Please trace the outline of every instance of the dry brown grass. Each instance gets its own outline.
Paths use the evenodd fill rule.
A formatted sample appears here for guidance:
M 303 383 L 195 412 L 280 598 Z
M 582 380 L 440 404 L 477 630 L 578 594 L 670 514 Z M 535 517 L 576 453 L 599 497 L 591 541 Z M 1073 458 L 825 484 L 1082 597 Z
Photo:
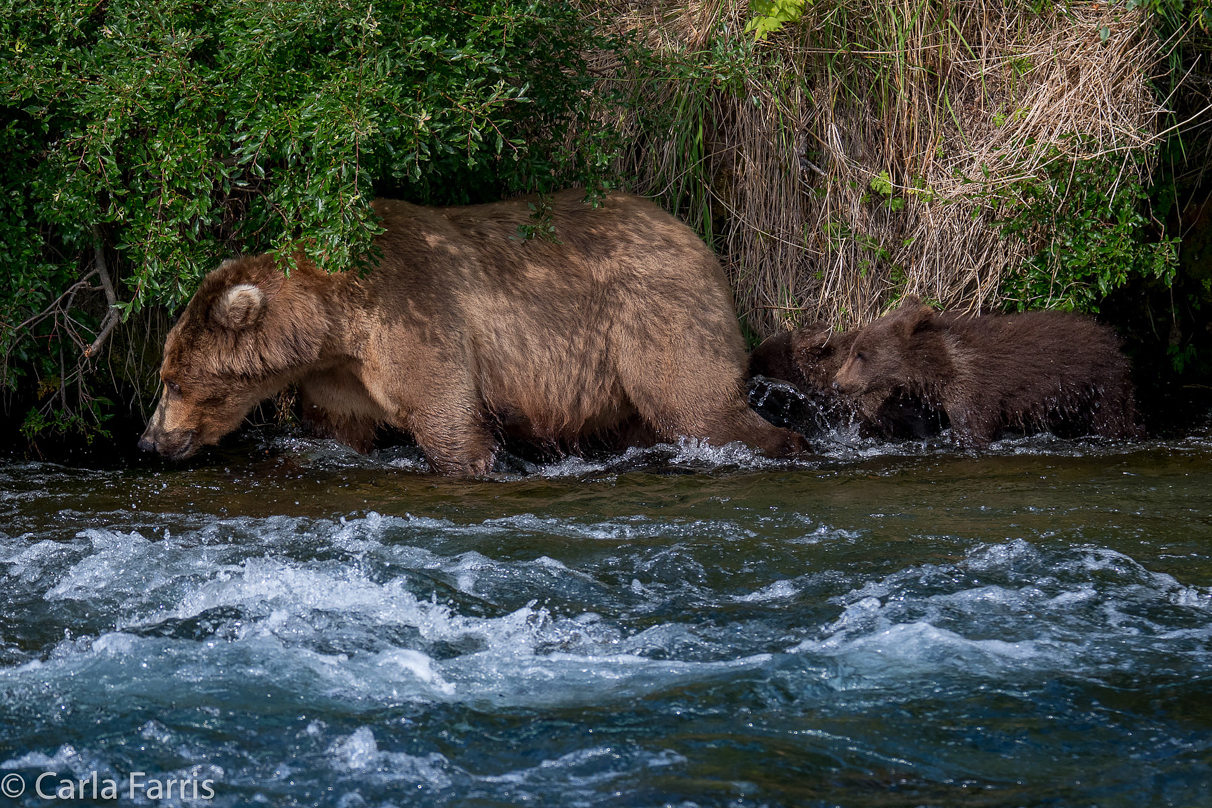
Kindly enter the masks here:
M 758 46 L 741 67 L 679 78 L 635 71 L 615 54 L 597 54 L 594 67 L 610 82 L 624 82 L 640 100 L 637 113 L 623 123 L 634 143 L 624 170 L 640 193 L 661 195 L 707 225 L 727 223 L 716 236 L 737 294 L 738 312 L 759 336 L 817 318 L 842 328 L 870 321 L 900 295 L 912 292 L 954 309 L 997 307 L 1002 278 L 1033 250 L 1020 239 L 1003 239 L 996 223 L 998 198 L 1012 193 L 1016 179 L 1038 172 L 1055 149 L 1069 157 L 1118 156 L 1126 178 L 1138 178 L 1157 140 L 1161 109 L 1148 82 L 1164 52 L 1141 12 L 1094 2 L 1037 13 L 1016 0 L 933 2 L 929 0 L 816 0 L 802 20 Z M 635 32 L 669 64 L 713 64 L 702 52 L 741 40 L 749 3 L 708 0 L 631 2 L 603 0 L 585 5 L 601 24 Z M 645 110 L 677 110 L 677 126 L 701 131 L 646 132 Z M 886 176 L 894 203 L 871 187 Z

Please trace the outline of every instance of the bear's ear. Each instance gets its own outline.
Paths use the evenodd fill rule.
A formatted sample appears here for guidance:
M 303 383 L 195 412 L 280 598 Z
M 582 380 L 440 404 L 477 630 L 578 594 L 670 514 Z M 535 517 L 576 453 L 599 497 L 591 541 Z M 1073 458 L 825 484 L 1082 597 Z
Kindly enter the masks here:
M 265 295 L 257 286 L 250 284 L 236 284 L 224 291 L 215 305 L 212 314 L 215 321 L 220 325 L 233 330 L 245 329 L 260 319 L 265 307 Z
M 903 301 L 896 311 L 897 326 L 902 334 L 907 337 L 924 329 L 934 323 L 936 313 L 933 308 L 925 304 L 915 295 L 908 295 Z
M 793 350 L 795 354 L 818 359 L 830 355 L 835 352 L 836 348 L 831 342 L 832 330 L 828 327 L 818 323 L 793 332 Z

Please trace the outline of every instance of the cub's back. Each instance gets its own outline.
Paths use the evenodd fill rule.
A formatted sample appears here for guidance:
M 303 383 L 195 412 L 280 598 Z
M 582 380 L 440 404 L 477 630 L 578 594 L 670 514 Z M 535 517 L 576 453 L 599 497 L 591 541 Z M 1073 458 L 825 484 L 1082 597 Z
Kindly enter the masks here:
M 941 318 L 950 332 L 959 338 L 956 350 L 969 352 L 983 360 L 986 367 L 1011 368 L 1020 374 L 1062 375 L 1128 371 L 1128 362 L 1120 350 L 1120 341 L 1114 330 L 1086 315 L 1054 311 L 1032 311 L 1015 314 L 972 317 L 958 314 L 942 314 Z

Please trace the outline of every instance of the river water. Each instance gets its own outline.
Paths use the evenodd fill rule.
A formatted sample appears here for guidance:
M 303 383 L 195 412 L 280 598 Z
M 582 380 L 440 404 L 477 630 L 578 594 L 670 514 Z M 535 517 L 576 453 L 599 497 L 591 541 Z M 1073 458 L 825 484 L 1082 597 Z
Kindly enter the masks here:
M 0 460 L 0 775 L 26 786 L 14 805 L 49 805 L 36 792 L 111 797 L 105 804 L 324 806 L 1189 806 L 1212 805 L 1212 435 L 1205 428 L 1181 439 L 1123 444 L 1040 436 L 1001 441 L 983 453 L 957 451 L 944 441 L 880 444 L 843 433 L 818 442 L 819 458 L 775 463 L 743 450 L 686 445 L 536 465 L 519 460 L 490 480 L 454 481 L 430 475 L 414 449 L 396 448 L 368 457 L 285 433 L 252 433 L 182 466 L 155 463 L 88 469 Z

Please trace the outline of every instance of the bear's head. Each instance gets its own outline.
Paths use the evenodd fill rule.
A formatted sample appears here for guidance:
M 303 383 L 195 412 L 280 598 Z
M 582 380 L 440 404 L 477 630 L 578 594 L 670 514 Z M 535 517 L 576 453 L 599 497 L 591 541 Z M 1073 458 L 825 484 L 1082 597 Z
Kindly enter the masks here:
M 164 386 L 158 405 L 138 445 L 172 459 L 183 459 L 234 430 L 255 405 L 297 379 L 319 357 L 330 327 L 323 291 L 329 276 L 302 259 L 288 276 L 271 256 L 262 255 L 230 260 L 206 276 L 167 338 L 160 375 Z
M 914 295 L 907 296 L 896 310 L 874 321 L 859 331 L 834 379 L 834 387 L 842 393 L 853 397 L 875 392 L 887 392 L 898 387 L 914 388 L 923 361 L 927 361 L 927 355 L 919 350 L 921 337 L 934 329 L 937 323 L 937 313 Z
M 783 331 L 766 339 L 751 353 L 749 363 L 749 376 L 759 375 L 792 383 L 796 382 L 796 369 L 792 363 L 792 337 L 795 332 Z
M 769 338 L 756 348 L 750 358 L 750 375 L 760 375 L 793 383 L 801 387 L 829 388 L 837 370 L 845 356 L 845 350 L 849 343 L 846 335 L 834 333 L 828 325 L 817 322 L 789 332 L 782 332 Z
M 792 358 L 804 381 L 813 387 L 824 390 L 830 389 L 836 373 L 846 358 L 848 349 L 854 338 L 854 332 L 837 333 L 827 326 L 818 323 L 816 326 L 800 329 L 793 333 L 792 346 Z

